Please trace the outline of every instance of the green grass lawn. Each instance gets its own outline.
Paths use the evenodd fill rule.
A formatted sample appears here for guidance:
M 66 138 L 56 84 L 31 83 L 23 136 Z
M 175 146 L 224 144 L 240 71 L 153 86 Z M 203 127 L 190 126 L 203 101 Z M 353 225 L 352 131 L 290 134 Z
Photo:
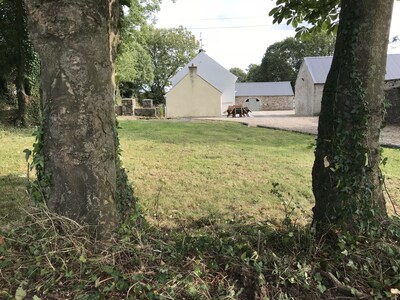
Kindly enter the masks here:
M 0 139 L 1 143 L 0 148 L 0 157 L 1 161 L 0 168 L 0 225 L 3 220 L 15 220 L 20 214 L 21 208 L 25 208 L 30 204 L 25 192 L 28 183 L 27 176 L 27 165 L 25 161 L 25 157 L 23 151 L 26 148 L 31 148 L 34 140 L 32 136 L 33 129 L 17 129 L 0 127 Z
M 271 193 L 272 183 L 277 182 L 280 190 L 284 192 L 285 200 L 293 199 L 291 205 L 298 203 L 301 208 L 296 210 L 296 217 L 301 224 L 310 219 L 313 200 L 311 188 L 311 169 L 313 161 L 313 150 L 309 148 L 315 137 L 307 135 L 260 128 L 248 127 L 232 122 L 142 120 L 139 121 L 120 121 L 120 136 L 124 166 L 129 170 L 129 177 L 135 187 L 135 191 L 151 222 L 161 226 L 187 225 L 206 222 L 210 219 L 249 219 L 255 221 L 281 219 L 283 215 L 283 207 L 280 199 Z M 22 151 L 33 144 L 32 130 L 18 130 L 6 128 L 0 128 L 1 147 L 0 152 L 2 163 L 0 170 L 0 205 L 1 217 L 7 220 L 17 218 L 19 209 L 25 207 L 29 201 L 25 198 L 26 172 L 26 165 Z M 399 203 L 400 171 L 400 150 L 385 149 L 383 154 L 389 158 L 384 170 L 387 187 L 393 199 Z
M 273 182 L 278 182 L 283 190 L 290 192 L 308 213 L 312 206 L 311 179 L 310 172 L 313 159 L 313 152 L 308 146 L 314 141 L 312 136 L 248 127 L 236 123 L 224 122 L 207 122 L 193 121 L 189 122 L 167 121 L 141 121 L 129 122 L 121 122 L 120 136 L 123 151 L 122 157 L 141 202 L 148 212 L 148 216 L 154 221 L 163 225 L 171 225 L 189 222 L 207 221 L 208 218 L 222 218 L 226 219 L 245 218 L 253 218 L 257 220 L 274 219 L 281 216 L 282 208 L 279 200 L 270 193 Z M 301 218 L 310 217 L 309 213 Z
M 321 240 L 310 226 L 284 226 L 282 222 L 273 222 L 285 216 L 281 202 L 293 200 L 287 207 L 299 206 L 291 219 L 303 224 L 309 220 L 313 203 L 310 174 L 313 160 L 313 151 L 309 146 L 315 138 L 308 135 L 245 126 L 227 122 L 142 120 L 144 121 L 121 121 L 120 135 L 123 161 L 151 224 L 144 222 L 140 228 L 125 224 L 114 242 L 101 245 L 90 240 L 89 230 L 68 219 L 50 214 L 45 210 L 32 209 L 19 224 L 9 223 L 22 216 L 21 209 L 30 207 L 24 190 L 27 184 L 26 165 L 22 151 L 33 144 L 32 130 L 18 130 L 0 127 L 2 165 L 0 171 L 0 299 L 14 299 L 18 291 L 26 292 L 29 299 L 36 295 L 46 300 L 50 294 L 56 298 L 97 299 L 333 299 L 353 297 L 356 290 L 362 298 L 394 298 L 399 281 L 398 240 L 400 233 L 398 221 L 388 222 L 381 232 L 382 237 L 350 236 L 338 234 L 338 239 Z M 384 149 L 384 156 L 389 158 L 384 170 L 387 188 L 399 205 L 400 167 L 400 150 Z M 279 198 L 270 192 L 276 182 L 283 196 Z

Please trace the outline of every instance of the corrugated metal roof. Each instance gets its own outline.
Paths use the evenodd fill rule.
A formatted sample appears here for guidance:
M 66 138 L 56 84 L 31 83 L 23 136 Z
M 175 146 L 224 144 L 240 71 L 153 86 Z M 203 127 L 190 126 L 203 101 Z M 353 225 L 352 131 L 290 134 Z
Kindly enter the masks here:
M 307 66 L 310 72 L 313 79 L 314 83 L 319 84 L 324 84 L 326 80 L 328 72 L 329 72 L 332 61 L 332 56 L 323 56 L 319 57 L 305 57 L 304 62 Z M 391 80 L 400 79 L 400 54 L 388 54 L 387 57 L 386 71 L 385 80 Z
M 227 88 L 232 88 L 232 84 L 236 81 L 237 77 L 230 72 L 210 57 L 203 51 L 202 51 L 187 64 L 170 79 L 173 87 L 187 75 L 189 71 L 189 67 L 193 64 L 197 67 L 197 74 L 216 88 L 223 93 Z
M 289 81 L 284 81 L 280 82 L 252 82 L 236 83 L 236 91 L 235 95 L 238 96 L 294 96 L 293 91 L 291 85 Z

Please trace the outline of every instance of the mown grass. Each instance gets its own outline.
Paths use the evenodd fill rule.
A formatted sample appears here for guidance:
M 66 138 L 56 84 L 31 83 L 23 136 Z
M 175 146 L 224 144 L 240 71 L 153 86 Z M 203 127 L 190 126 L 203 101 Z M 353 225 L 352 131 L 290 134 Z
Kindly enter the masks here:
M 2 129 L 1 133 L 3 148 L 0 153 L 10 161 L 0 169 L 0 203 L 6 203 L 4 212 L 14 210 L 13 214 L 5 217 L 2 221 L 9 222 L 19 216 L 21 220 L 11 227 L 0 226 L 0 299 L 7 299 L 193 299 L 353 299 L 396 299 L 400 293 L 400 243 L 400 219 L 389 220 L 370 235 L 351 235 L 336 230 L 332 239 L 323 239 L 309 226 L 295 225 L 308 220 L 311 201 L 310 173 L 313 156 L 308 146 L 314 141 L 312 136 L 248 127 L 238 124 L 214 122 L 136 121 L 121 121 L 120 135 L 125 166 L 130 170 L 130 178 L 136 186 L 136 193 L 149 215 L 150 224 L 144 222 L 139 226 L 125 222 L 111 242 L 94 242 L 88 229 L 67 218 L 49 213 L 46 209 L 32 208 L 29 213 L 17 214 L 19 206 L 27 206 L 27 200 L 23 200 L 26 167 L 22 150 L 34 142 L 29 131 Z M 399 150 L 387 150 L 388 163 L 384 168 L 390 192 L 399 182 Z M 292 214 L 297 201 L 301 209 Z M 275 220 L 287 217 L 285 224 Z
M 312 207 L 311 177 L 310 173 L 313 157 L 313 150 L 308 147 L 315 139 L 311 136 L 258 128 L 250 128 L 240 124 L 224 122 L 176 121 L 141 121 L 129 122 L 121 122 L 120 137 L 123 151 L 122 155 L 124 164 L 130 172 L 130 178 L 134 184 L 136 193 L 152 221 L 167 226 L 179 225 L 183 222 L 194 222 L 206 218 L 229 219 L 252 218 L 257 221 L 268 219 L 280 218 L 282 209 L 280 202 L 271 192 L 273 182 L 278 182 L 283 190 L 289 192 L 308 213 Z M 305 221 L 310 215 L 297 216 Z
M 283 209 L 281 201 L 274 195 L 270 193 L 274 181 L 280 184 L 280 190 L 285 191 L 288 199 L 293 199 L 301 208 L 294 217 L 303 224 L 309 221 L 313 204 L 313 197 L 311 187 L 311 171 L 313 160 L 313 149 L 309 147 L 314 141 L 315 137 L 307 135 L 260 128 L 250 128 L 237 123 L 221 122 L 143 120 L 143 121 L 123 121 L 119 131 L 123 151 L 122 155 L 124 164 L 130 172 L 130 178 L 134 183 L 136 192 L 147 211 L 149 219 L 154 223 L 167 226 L 175 226 L 186 222 L 190 223 L 209 218 L 226 219 L 252 219 L 256 221 L 281 219 Z M 386 186 L 394 202 L 398 205 L 400 193 L 400 150 L 384 149 L 384 156 L 388 158 L 383 170 L 386 177 Z M 387 206 L 392 212 L 392 204 Z
M 123 162 L 135 187 L 135 192 L 147 213 L 147 217 L 153 224 L 170 227 L 186 224 L 206 222 L 210 219 L 233 220 L 246 219 L 257 221 L 282 219 L 283 215 L 282 201 L 270 193 L 273 183 L 278 182 L 280 190 L 285 191 L 287 199 L 293 199 L 304 211 L 298 210 L 294 216 L 302 224 L 307 223 L 310 219 L 313 202 L 311 187 L 311 169 L 313 161 L 313 149 L 309 147 L 314 141 L 314 136 L 245 126 L 228 122 L 143 120 L 131 121 L 120 121 L 119 133 L 121 142 Z M 15 220 L 19 215 L 19 208 L 26 207 L 28 201 L 25 195 L 27 165 L 24 158 L 23 149 L 30 148 L 34 140 L 32 135 L 33 129 L 15 129 L 8 127 L 0 127 L 1 144 L 0 155 L 2 162 L 0 170 L 0 208 L 4 219 Z M 384 149 L 383 156 L 388 158 L 387 163 L 383 168 L 386 179 L 386 186 L 394 202 L 398 205 L 400 193 L 400 151 L 396 149 Z M 388 209 L 393 206 L 388 201 Z
M 1 161 L 0 170 L 0 223 L 16 219 L 20 216 L 21 208 L 29 206 L 29 201 L 25 191 L 28 183 L 27 176 L 27 166 L 24 155 L 23 150 L 32 146 L 34 139 L 32 136 L 33 129 L 18 129 L 10 127 L 0 127 L 0 139 L 1 143 L 0 148 L 0 157 Z

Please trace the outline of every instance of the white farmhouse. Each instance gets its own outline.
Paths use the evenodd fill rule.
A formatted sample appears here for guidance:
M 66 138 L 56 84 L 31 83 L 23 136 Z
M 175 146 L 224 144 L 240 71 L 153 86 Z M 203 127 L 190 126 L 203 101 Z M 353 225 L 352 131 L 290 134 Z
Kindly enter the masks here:
M 168 118 L 191 117 L 200 117 L 221 116 L 226 110 L 228 106 L 235 104 L 235 84 L 237 77 L 231 73 L 206 54 L 205 51 L 200 51 L 196 57 L 194 58 L 175 75 L 171 78 L 172 88 L 166 95 L 166 115 Z

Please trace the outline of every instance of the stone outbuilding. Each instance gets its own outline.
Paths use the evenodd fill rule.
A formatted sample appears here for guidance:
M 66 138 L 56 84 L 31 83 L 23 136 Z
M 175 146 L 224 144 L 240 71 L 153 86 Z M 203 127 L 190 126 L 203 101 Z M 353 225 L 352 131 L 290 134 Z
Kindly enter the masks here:
M 235 84 L 237 77 L 231 73 L 206 54 L 205 51 L 200 51 L 197 56 L 181 69 L 176 75 L 171 78 L 172 87 L 166 95 L 166 118 L 196 117 L 205 117 L 220 116 L 226 111 L 228 106 L 235 104 Z
M 332 56 L 324 56 L 322 57 L 305 57 L 298 74 L 295 86 L 295 115 L 314 116 L 320 115 L 322 95 L 324 86 L 332 61 Z M 386 119 L 389 123 L 399 122 L 400 110 L 400 54 L 388 54 L 387 59 L 385 81 L 385 90 L 387 102 L 389 103 L 388 112 Z
M 240 105 L 247 106 L 252 111 L 282 110 L 293 110 L 294 106 L 294 95 L 293 90 L 289 81 L 283 81 L 281 82 L 250 82 L 236 83 L 236 88 L 235 99 L 236 105 Z

